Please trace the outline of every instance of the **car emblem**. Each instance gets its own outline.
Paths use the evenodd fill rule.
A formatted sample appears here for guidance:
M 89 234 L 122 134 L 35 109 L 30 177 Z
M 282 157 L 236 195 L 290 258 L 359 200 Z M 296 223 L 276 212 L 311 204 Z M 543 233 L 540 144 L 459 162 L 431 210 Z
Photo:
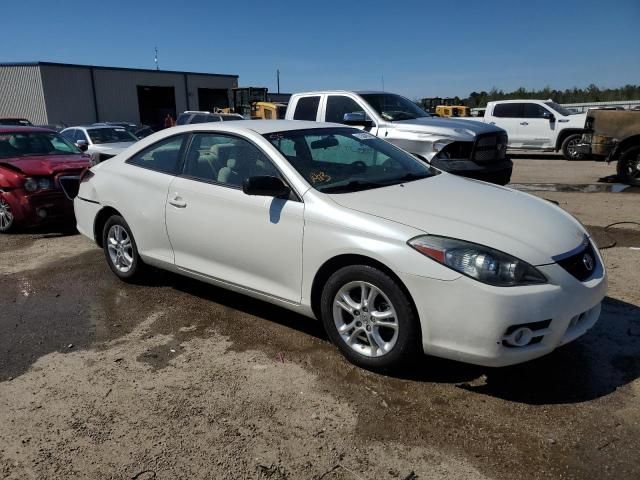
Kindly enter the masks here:
M 593 258 L 590 254 L 586 253 L 583 256 L 582 260 L 585 267 L 588 271 L 592 271 L 594 267 L 594 260 Z

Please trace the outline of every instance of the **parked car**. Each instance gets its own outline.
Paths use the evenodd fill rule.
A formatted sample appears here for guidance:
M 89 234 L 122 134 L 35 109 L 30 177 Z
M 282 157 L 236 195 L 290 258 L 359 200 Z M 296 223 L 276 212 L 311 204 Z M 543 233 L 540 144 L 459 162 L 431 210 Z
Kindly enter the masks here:
M 91 126 L 102 126 L 119 127 L 123 128 L 131 133 L 139 139 L 143 138 L 152 134 L 155 131 L 150 127 L 143 124 L 138 124 L 130 122 L 97 122 Z
M 138 280 L 148 266 L 159 267 L 246 294 L 321 320 L 330 338 L 353 363 L 370 368 L 392 367 L 420 352 L 490 366 L 509 365 L 539 357 L 585 333 L 597 321 L 608 281 L 598 250 L 581 223 L 548 201 L 520 192 L 443 173 L 397 147 L 362 130 L 327 123 L 257 120 L 173 127 L 143 140 L 124 154 L 94 167 L 81 183 L 75 206 L 78 230 L 103 248 L 107 263 L 115 275 L 124 281 Z
M 22 118 L 12 117 L 9 117 L 5 118 L 0 118 L 0 126 L 33 126 L 31 122 L 29 120 Z
M 506 155 L 507 136 L 503 129 L 490 125 L 485 125 L 479 122 L 471 123 L 457 119 L 443 119 L 433 117 L 408 99 L 391 93 L 344 91 L 323 91 L 294 94 L 291 98 L 284 118 L 291 120 L 313 120 L 340 123 L 360 127 L 372 134 L 396 145 L 438 168 L 451 173 L 504 185 L 510 181 L 513 165 Z
M 73 207 L 71 199 L 77 193 L 80 175 L 83 170 L 89 167 L 89 158 L 83 154 L 71 143 L 55 132 L 34 127 L 20 127 L 2 126 L 0 130 L 0 233 L 6 233 L 17 226 L 28 227 L 51 221 L 73 218 Z
M 640 185 L 640 112 L 628 110 L 614 110 L 594 109 L 588 111 L 586 123 L 586 131 L 577 147 L 578 151 L 585 155 L 590 155 L 606 161 L 617 161 L 617 174 L 620 180 L 631 185 Z
M 64 137 L 73 142 L 80 149 L 85 151 L 91 156 L 92 164 L 97 164 L 114 156 L 121 152 L 140 139 L 123 127 L 102 126 L 98 126 L 77 126 L 64 129 L 61 133 Z
M 241 120 L 245 120 L 242 115 L 234 113 L 214 113 L 206 111 L 185 111 L 177 117 L 176 125 L 181 125 L 201 123 L 226 121 Z
M 554 152 L 561 152 L 566 159 L 570 160 L 583 158 L 583 154 L 579 153 L 576 148 L 584 132 L 586 113 L 576 114 L 556 103 L 551 100 L 505 100 L 488 103 L 483 117 L 473 118 L 502 128 L 508 133 L 509 149 L 536 150 Z

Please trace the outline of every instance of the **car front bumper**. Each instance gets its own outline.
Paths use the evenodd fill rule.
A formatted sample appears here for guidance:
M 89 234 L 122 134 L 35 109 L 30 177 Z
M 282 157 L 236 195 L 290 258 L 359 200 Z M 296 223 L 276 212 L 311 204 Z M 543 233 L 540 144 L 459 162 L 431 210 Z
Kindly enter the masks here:
M 581 283 L 556 263 L 537 268 L 550 280 L 548 284 L 512 287 L 496 287 L 484 284 L 464 276 L 452 281 L 444 281 L 413 275 L 399 275 L 413 297 L 421 321 L 423 350 L 427 354 L 480 365 L 496 367 L 521 363 L 548 354 L 556 348 L 581 336 L 595 324 L 600 314 L 600 304 L 606 294 L 607 286 L 606 274 L 601 259 L 591 279 Z M 521 326 L 530 326 L 536 336 L 536 340 L 524 346 L 510 346 L 504 338 Z
M 9 204 L 17 224 L 24 226 L 35 226 L 41 224 L 59 221 L 72 220 L 74 215 L 73 204 L 62 192 L 57 190 L 51 191 L 43 191 L 32 193 L 28 193 L 21 189 L 16 189 L 4 193 L 3 197 Z

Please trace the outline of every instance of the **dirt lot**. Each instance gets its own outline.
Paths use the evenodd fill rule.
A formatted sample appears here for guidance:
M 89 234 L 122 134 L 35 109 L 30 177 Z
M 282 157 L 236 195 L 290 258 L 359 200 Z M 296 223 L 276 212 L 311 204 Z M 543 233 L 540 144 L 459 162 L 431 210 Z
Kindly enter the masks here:
M 174 479 L 407 479 L 413 470 L 421 479 L 533 478 L 640 479 L 640 249 L 640 228 L 627 223 L 604 229 L 613 222 L 640 220 L 640 192 L 629 189 L 621 193 L 548 191 L 533 192 L 557 203 L 578 217 L 597 238 L 609 270 L 610 288 L 599 324 L 583 338 L 540 360 L 504 369 L 480 368 L 426 357 L 402 376 L 382 376 L 350 366 L 328 342 L 318 323 L 266 304 L 170 274 L 158 274 L 148 285 L 132 286 L 119 282 L 108 269 L 101 251 L 77 234 L 49 229 L 0 237 L 0 469 L 1 478 Z M 613 166 L 548 158 L 528 159 L 517 159 L 513 182 L 521 184 L 587 184 L 613 172 Z

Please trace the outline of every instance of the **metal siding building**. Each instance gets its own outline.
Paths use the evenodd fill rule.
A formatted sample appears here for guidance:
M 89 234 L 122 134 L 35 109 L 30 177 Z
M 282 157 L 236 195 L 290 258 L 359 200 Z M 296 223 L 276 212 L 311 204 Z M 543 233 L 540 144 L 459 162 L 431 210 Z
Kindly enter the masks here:
M 168 112 L 174 119 L 184 110 L 210 110 L 214 107 L 225 107 L 231 104 L 231 89 L 238 86 L 238 75 L 231 75 L 90 66 L 43 62 L 19 64 L 0 64 L 0 117 L 21 117 L 29 119 L 35 124 L 55 124 L 64 122 L 69 125 L 85 124 L 103 121 L 126 121 L 149 124 L 159 127 Z

